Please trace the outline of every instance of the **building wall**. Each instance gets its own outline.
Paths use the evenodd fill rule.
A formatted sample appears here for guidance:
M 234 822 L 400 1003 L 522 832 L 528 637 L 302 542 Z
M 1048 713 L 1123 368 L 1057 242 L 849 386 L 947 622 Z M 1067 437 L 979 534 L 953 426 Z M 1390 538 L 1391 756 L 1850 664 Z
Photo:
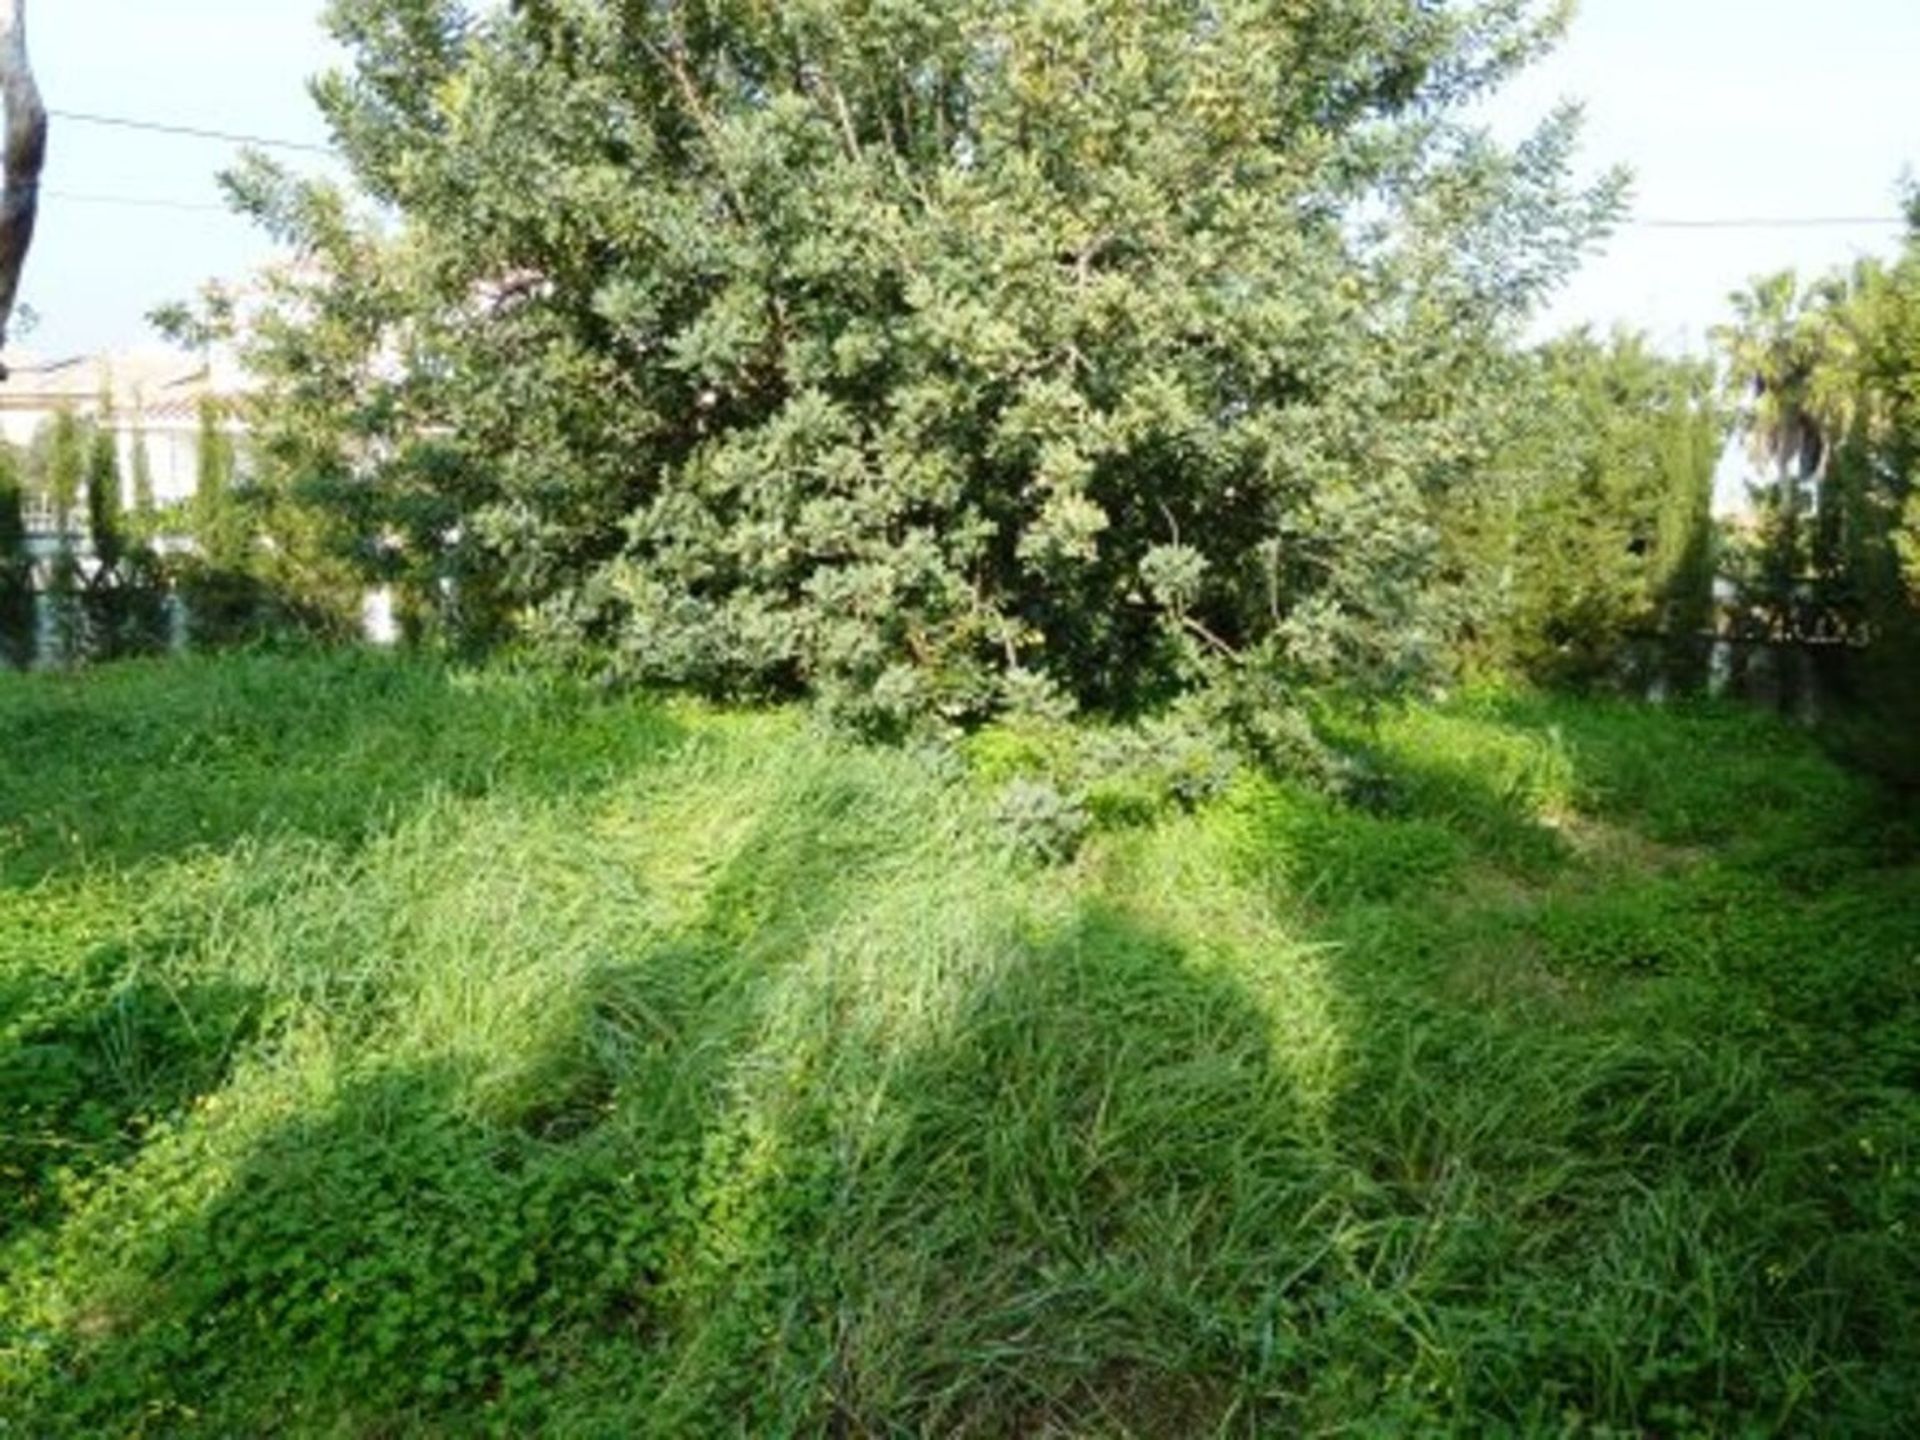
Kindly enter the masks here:
M 144 443 L 153 484 L 155 503 L 162 506 L 191 499 L 196 489 L 199 459 L 199 427 L 197 422 L 119 417 L 114 421 L 124 508 L 134 507 L 134 456 L 136 447 Z M 0 410 L 0 437 L 24 453 L 41 427 L 53 418 L 54 410 Z M 29 531 L 51 530 L 51 514 L 42 497 L 30 494 L 27 498 L 27 521 Z M 92 407 L 76 407 L 76 414 L 90 414 Z
M 185 427 L 175 424 L 157 426 L 150 422 L 137 430 L 124 422 L 115 425 L 125 503 L 131 508 L 134 498 L 134 452 L 143 440 L 152 479 L 155 503 L 162 505 L 190 499 L 196 487 L 199 444 L 197 426 Z

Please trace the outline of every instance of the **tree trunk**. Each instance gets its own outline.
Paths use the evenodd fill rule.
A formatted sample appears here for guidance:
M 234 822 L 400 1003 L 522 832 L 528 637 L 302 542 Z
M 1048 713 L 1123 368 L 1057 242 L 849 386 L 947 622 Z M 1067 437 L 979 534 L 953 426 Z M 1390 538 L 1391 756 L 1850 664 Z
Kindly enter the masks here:
M 38 189 L 47 144 L 47 117 L 30 65 L 26 41 L 25 0 L 0 0 L 0 93 L 5 101 L 4 197 L 0 201 L 0 347 L 4 347 L 37 217 Z M 0 380 L 7 378 L 4 363 L 0 361 Z

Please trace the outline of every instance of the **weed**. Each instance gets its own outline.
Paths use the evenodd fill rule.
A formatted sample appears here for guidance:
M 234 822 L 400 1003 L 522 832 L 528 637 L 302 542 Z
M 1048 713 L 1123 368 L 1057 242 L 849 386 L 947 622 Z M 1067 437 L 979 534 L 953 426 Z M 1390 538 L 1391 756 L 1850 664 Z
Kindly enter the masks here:
M 1739 711 L 1490 695 L 1318 723 L 1381 781 L 1375 805 L 1240 773 L 1180 735 L 1076 728 L 1042 709 L 969 742 L 964 768 L 844 744 L 787 715 L 666 707 L 509 672 L 466 673 L 385 657 L 250 655 L 0 681 L 0 1389 L 0 1432 L 28 1434 L 640 1434 L 1905 1433 L 1920 1397 L 1920 883 L 1911 824 L 1791 729 Z

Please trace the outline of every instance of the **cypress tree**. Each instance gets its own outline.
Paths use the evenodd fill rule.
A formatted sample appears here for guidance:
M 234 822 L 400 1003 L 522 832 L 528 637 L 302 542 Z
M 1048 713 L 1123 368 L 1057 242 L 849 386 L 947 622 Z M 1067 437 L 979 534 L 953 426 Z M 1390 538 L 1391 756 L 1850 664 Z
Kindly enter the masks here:
M 259 588 L 252 574 L 248 516 L 235 490 L 237 475 L 235 448 L 224 427 L 225 411 L 216 399 L 207 395 L 200 402 L 195 491 L 190 508 L 195 554 L 183 577 L 191 630 L 198 642 L 218 644 L 239 640 L 256 629 L 259 618 Z
M 200 401 L 193 521 L 194 538 L 208 567 L 221 573 L 238 573 L 246 570 L 247 550 L 244 519 L 234 493 L 235 463 L 234 447 L 223 426 L 224 416 L 219 402 L 209 396 Z
M 19 458 L 11 446 L 0 445 L 0 663 L 26 669 L 33 661 L 35 649 L 35 604 L 31 556 L 28 552 L 24 512 L 24 489 Z
M 156 498 L 146 431 L 144 425 L 144 404 L 136 397 L 136 420 L 131 432 L 131 458 L 130 463 L 133 505 L 137 530 L 143 530 L 151 523 L 156 506 Z
M 50 566 L 47 593 L 51 611 L 50 658 L 59 666 L 83 662 L 88 652 L 88 616 L 83 598 L 84 578 L 82 565 L 75 545 L 77 512 L 88 465 L 86 438 L 79 420 L 69 408 L 57 412 L 46 429 L 43 450 L 45 461 L 45 487 L 52 506 L 56 547 Z
M 42 428 L 36 439 L 36 447 L 44 473 L 44 487 L 50 501 L 56 534 L 68 534 L 72 529 L 85 478 L 86 450 L 80 422 L 71 409 L 61 408 Z
M 169 642 L 167 607 L 169 580 L 167 563 L 155 544 L 159 524 L 147 434 L 137 422 L 131 434 L 131 473 L 133 508 L 124 568 L 127 587 L 127 630 L 129 647 L 139 653 L 163 653 Z
M 153 652 L 164 645 L 164 609 L 158 560 L 145 535 L 149 521 L 137 517 L 130 528 L 123 506 L 123 481 L 116 439 L 110 428 L 103 426 L 94 429 L 88 448 L 87 492 L 89 527 L 96 564 L 85 590 L 92 635 L 101 658 Z
M 95 425 L 87 441 L 86 496 L 89 534 L 97 564 L 94 580 L 96 587 L 117 582 L 127 543 L 125 530 L 121 475 L 115 440 L 110 428 Z

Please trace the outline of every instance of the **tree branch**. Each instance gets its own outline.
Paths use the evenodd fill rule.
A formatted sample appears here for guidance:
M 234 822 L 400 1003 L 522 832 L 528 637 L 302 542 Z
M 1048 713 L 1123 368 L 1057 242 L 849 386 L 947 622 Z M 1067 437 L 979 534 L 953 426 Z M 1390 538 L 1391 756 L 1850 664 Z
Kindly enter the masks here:
M 723 152 L 719 131 L 687 64 L 685 42 L 677 36 L 669 47 L 648 41 L 648 46 L 673 78 L 687 111 L 706 143 L 727 201 L 737 221 L 743 225 L 749 224 L 749 212 L 744 195 L 736 183 Z
M 0 200 L 0 348 L 5 344 L 37 218 L 39 182 L 45 159 L 48 125 L 46 112 L 33 76 L 26 45 L 25 0 L 0 0 L 0 90 L 3 94 L 5 121 L 4 196 Z M 7 378 L 4 363 L 0 363 L 0 380 Z

